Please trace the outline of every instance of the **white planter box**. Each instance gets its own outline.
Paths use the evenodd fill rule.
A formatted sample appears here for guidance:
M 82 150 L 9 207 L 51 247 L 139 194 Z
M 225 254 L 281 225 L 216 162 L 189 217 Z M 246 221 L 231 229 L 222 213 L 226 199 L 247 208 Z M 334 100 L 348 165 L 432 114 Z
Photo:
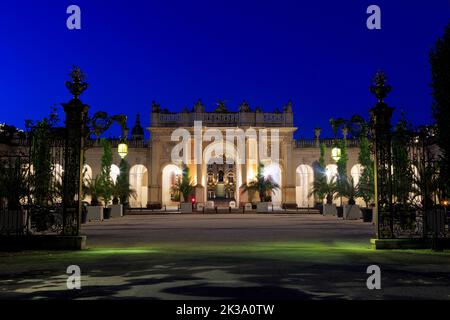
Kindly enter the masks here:
M 270 202 L 258 202 L 257 205 L 257 212 L 260 213 L 265 213 L 269 212 L 269 207 L 271 207 L 272 203 Z
M 324 204 L 323 207 L 323 215 L 326 216 L 335 216 L 337 215 L 337 211 L 336 204 Z
M 192 203 L 188 202 L 189 203 L 182 202 L 181 204 L 180 202 L 180 207 L 181 213 L 190 213 L 194 212 L 192 210 Z
M 93 220 L 103 221 L 103 206 L 88 206 L 87 209 L 88 209 L 87 216 L 87 221 L 95 221 Z
M 122 217 L 123 215 L 123 205 L 119 205 L 121 204 L 117 205 L 112 205 L 108 206 L 111 208 L 111 216 L 109 217 L 113 218 Z
M 357 220 L 362 218 L 362 213 L 358 205 L 344 205 L 343 213 L 343 218 L 346 220 Z
M 20 234 L 24 232 L 25 222 L 25 213 L 21 210 L 5 210 L 0 213 L 0 234 Z

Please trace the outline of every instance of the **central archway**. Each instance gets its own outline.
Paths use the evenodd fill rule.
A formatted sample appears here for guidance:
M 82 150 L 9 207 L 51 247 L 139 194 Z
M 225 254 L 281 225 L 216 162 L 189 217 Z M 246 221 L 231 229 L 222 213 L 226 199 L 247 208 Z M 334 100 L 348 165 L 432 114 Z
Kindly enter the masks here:
M 240 200 L 239 188 L 240 188 L 242 184 L 241 169 L 241 164 L 239 164 L 237 160 L 240 159 L 240 155 L 236 147 L 231 142 L 227 141 L 218 141 L 210 144 L 204 149 L 203 154 L 203 160 L 202 181 L 206 182 L 207 170 L 207 166 L 213 162 L 217 161 L 217 159 L 221 159 L 225 158 L 227 162 L 232 161 L 232 164 L 224 163 L 224 165 L 231 165 L 235 166 L 236 172 L 236 178 L 231 176 L 223 177 L 226 182 L 230 182 L 235 184 L 234 193 L 234 198 L 238 204 Z M 208 199 L 207 188 L 204 188 L 204 199 Z M 229 198 L 233 198 L 231 194 L 228 194 Z M 221 149 L 220 144 L 223 144 Z M 226 190 L 223 191 L 227 194 Z

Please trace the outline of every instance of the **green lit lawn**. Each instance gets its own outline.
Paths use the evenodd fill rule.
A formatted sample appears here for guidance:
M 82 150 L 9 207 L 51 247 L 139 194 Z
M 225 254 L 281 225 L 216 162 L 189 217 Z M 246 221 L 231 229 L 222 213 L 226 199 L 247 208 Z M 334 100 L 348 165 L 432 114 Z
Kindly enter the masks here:
M 91 249 L 75 252 L 40 252 L 0 253 L 0 298 L 40 299 L 55 298 L 90 299 L 112 298 L 117 299 L 221 299 L 226 298 L 247 299 L 450 299 L 450 252 L 436 253 L 429 250 L 408 250 L 376 251 L 370 248 L 370 228 L 361 224 L 314 217 L 259 218 L 256 222 L 248 218 L 231 220 L 215 216 L 202 218 L 187 216 L 183 222 L 177 217 L 170 216 L 154 220 L 139 218 L 130 218 L 105 224 L 95 224 L 86 228 Z M 373 264 L 380 266 L 382 274 L 382 290 L 368 290 L 366 286 L 366 268 Z M 69 291 L 66 287 L 68 265 L 79 265 L 82 273 L 82 291 Z M 276 241 L 269 238 L 281 238 Z

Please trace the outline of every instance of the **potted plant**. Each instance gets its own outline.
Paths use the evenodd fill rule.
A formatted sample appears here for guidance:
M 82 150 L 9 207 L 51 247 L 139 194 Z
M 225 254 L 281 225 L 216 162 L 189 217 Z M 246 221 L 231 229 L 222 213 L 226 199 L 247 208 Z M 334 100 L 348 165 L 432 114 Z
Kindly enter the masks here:
M 184 201 L 180 203 L 180 207 L 181 213 L 192 213 L 193 209 L 193 205 L 191 201 L 191 196 L 195 190 L 195 186 L 190 176 L 189 168 L 185 166 L 183 170 L 182 178 L 176 182 L 172 190 L 175 191 L 182 195 Z
M 372 222 L 373 218 L 373 208 L 369 207 L 370 204 L 374 197 L 374 182 L 373 161 L 370 154 L 370 147 L 366 132 L 368 131 L 365 125 L 361 128 L 363 128 L 360 139 L 360 144 L 359 161 L 362 166 L 362 171 L 357 187 L 358 191 L 358 195 L 362 198 L 366 205 L 366 207 L 361 209 L 363 217 L 363 222 Z
M 101 177 L 97 176 L 93 179 L 85 179 L 84 188 L 84 194 L 91 197 L 91 201 L 89 206 L 87 206 L 87 216 L 86 220 L 89 221 L 94 220 L 98 220 L 102 221 L 104 217 L 104 208 L 100 204 L 99 199 L 101 192 L 101 187 L 100 178 Z
M 112 188 L 113 182 L 111 178 L 111 173 L 112 159 L 113 159 L 111 146 L 109 142 L 105 139 L 101 139 L 101 145 L 103 148 L 103 153 L 101 159 L 101 169 L 98 182 L 100 186 L 100 191 L 99 195 L 103 202 L 104 207 L 103 210 L 103 219 L 109 219 L 111 214 L 111 208 L 107 207 L 112 198 Z
M 112 204 L 108 207 L 111 209 L 111 217 L 121 217 L 123 214 L 123 206 L 119 203 L 119 199 L 121 194 L 121 186 L 117 178 L 116 182 L 112 182 L 111 185 Z
M 269 212 L 269 207 L 271 203 L 271 199 L 272 193 L 280 188 L 280 186 L 270 178 L 266 178 L 263 174 L 264 165 L 260 163 L 258 167 L 257 174 L 254 180 L 242 186 L 242 192 L 252 192 L 250 191 L 258 192 L 260 200 L 257 204 L 257 212 Z
M 129 167 L 128 162 L 124 159 L 122 159 L 119 165 L 120 170 L 120 174 L 117 179 L 118 184 L 120 185 L 119 192 L 119 197 L 120 203 L 123 207 L 122 209 L 122 213 L 124 216 L 129 205 L 129 198 L 131 197 L 137 200 L 137 194 L 136 190 L 132 189 L 129 180 Z
M 361 219 L 361 211 L 356 203 L 355 199 L 359 196 L 358 192 L 358 188 L 355 186 L 353 178 L 349 179 L 342 179 L 340 184 L 338 186 L 338 191 L 336 196 L 342 198 L 348 198 L 348 204 L 343 206 L 343 218 L 349 220 Z
M 334 177 L 329 183 L 325 176 L 324 176 L 314 181 L 312 185 L 312 190 L 310 195 L 315 195 L 322 203 L 323 211 L 322 212 L 323 215 L 329 215 L 336 216 L 337 212 L 336 206 L 333 202 L 333 197 L 336 192 L 336 183 Z M 323 205 L 323 199 L 326 199 L 326 203 Z
M 325 181 L 323 192 L 325 193 L 326 197 L 326 203 L 324 206 L 324 215 L 329 215 L 336 216 L 337 214 L 337 209 L 335 204 L 333 204 L 333 197 L 337 190 L 337 186 L 334 178 L 329 182 Z

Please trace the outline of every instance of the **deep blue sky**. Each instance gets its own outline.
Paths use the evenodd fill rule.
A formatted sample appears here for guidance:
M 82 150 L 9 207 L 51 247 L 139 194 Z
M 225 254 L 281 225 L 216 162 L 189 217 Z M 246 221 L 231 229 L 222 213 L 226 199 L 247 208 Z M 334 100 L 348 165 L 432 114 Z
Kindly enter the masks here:
M 374 102 L 368 90 L 372 76 L 377 69 L 385 69 L 394 88 L 388 100 L 391 105 L 406 111 L 408 118 L 418 124 L 431 122 L 430 70 L 427 54 L 450 20 L 450 0 L 412 1 L 408 0 L 272 1 L 257 0 L 225 1 L 206 0 L 172 1 L 52 0 L 28 1 L 18 0 L 0 2 L 0 111 L 0 121 L 23 127 L 24 119 L 38 119 L 50 113 L 48 108 L 71 98 L 63 85 L 72 64 L 80 65 L 87 75 L 90 88 L 81 98 L 91 106 L 91 112 L 105 110 L 111 113 L 127 113 L 131 127 L 136 113 L 141 112 L 143 125 L 148 126 L 151 101 L 155 100 L 172 110 L 180 110 L 185 106 L 191 107 L 200 96 L 209 109 L 213 109 L 216 101 L 222 98 L 234 110 L 243 99 L 268 111 L 293 99 L 298 136 L 313 137 L 313 128 L 319 126 L 329 131 L 328 118 L 333 117 L 349 117 L 356 112 L 365 116 Z M 71 31 L 66 28 L 66 7 L 71 4 L 80 5 L 82 12 L 82 31 Z M 382 31 L 369 31 L 366 27 L 366 8 L 372 3 L 382 8 Z

